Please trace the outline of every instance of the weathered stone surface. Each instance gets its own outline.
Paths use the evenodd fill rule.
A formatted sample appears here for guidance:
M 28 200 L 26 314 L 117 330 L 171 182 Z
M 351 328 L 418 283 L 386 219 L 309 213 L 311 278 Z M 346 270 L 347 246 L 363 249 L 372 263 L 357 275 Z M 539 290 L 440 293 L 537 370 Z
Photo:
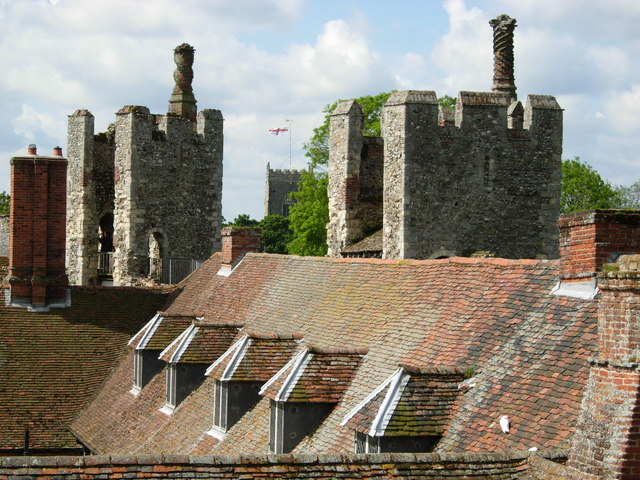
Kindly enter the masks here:
M 290 206 L 294 203 L 289 197 L 289 193 L 297 191 L 302 172 L 298 170 L 290 170 L 272 169 L 267 163 L 265 186 L 264 213 L 265 216 L 273 214 L 288 216 Z
M 7 256 L 8 258 L 9 252 L 9 215 L 0 215 L 0 256 Z
M 117 111 L 115 123 L 104 133 L 94 135 L 94 117 L 86 110 L 78 110 L 69 117 L 68 157 L 69 161 L 68 191 L 67 264 L 71 284 L 89 285 L 97 280 L 99 251 L 113 251 L 113 280 L 115 285 L 131 285 L 140 283 L 140 278 L 155 275 L 163 258 L 204 260 L 220 247 L 223 138 L 223 117 L 219 110 L 204 110 L 195 114 L 195 99 L 192 104 L 184 98 L 193 95 L 190 83 L 192 77 L 193 49 L 185 44 L 176 48 L 176 83 L 168 115 L 154 115 L 144 106 L 126 106 Z

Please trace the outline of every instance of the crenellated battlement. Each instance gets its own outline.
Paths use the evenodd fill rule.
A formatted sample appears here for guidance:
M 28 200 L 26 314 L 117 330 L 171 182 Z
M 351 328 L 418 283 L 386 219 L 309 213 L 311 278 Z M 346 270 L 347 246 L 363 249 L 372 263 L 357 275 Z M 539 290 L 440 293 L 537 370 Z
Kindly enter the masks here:
M 153 269 L 166 257 L 203 260 L 220 247 L 223 134 L 223 117 L 219 110 L 208 109 L 196 113 L 195 100 L 190 86 L 193 49 L 184 43 L 174 51 L 177 65 L 176 83 L 167 114 L 152 114 L 146 106 L 128 105 L 116 111 L 115 121 L 106 132 L 94 134 L 94 116 L 87 110 L 76 110 L 69 118 L 69 216 L 67 240 L 67 263 L 72 283 L 85 285 L 95 281 L 100 267 L 98 260 L 100 252 L 110 252 L 113 259 L 113 280 L 118 285 L 136 284 L 140 278 L 153 274 Z
M 343 102 L 332 112 L 330 128 L 329 182 L 330 214 L 328 233 L 329 256 L 339 256 L 343 249 L 364 236 L 376 226 L 376 212 L 380 212 L 382 231 L 382 258 L 434 258 L 453 255 L 468 256 L 477 251 L 487 251 L 506 258 L 554 258 L 558 255 L 556 222 L 559 212 L 560 180 L 562 143 L 562 110 L 553 96 L 528 95 L 524 105 L 516 98 L 513 77 L 513 55 L 499 49 L 512 49 L 512 39 L 504 36 L 512 33 L 516 21 L 502 15 L 490 23 L 500 30 L 494 52 L 501 65 L 495 67 L 494 90 L 490 92 L 460 91 L 454 110 L 440 109 L 435 91 L 410 90 L 393 92 L 381 110 L 382 162 L 370 153 L 363 132 L 362 108 L 353 99 Z M 381 181 L 365 184 L 365 179 L 384 177 Z M 383 200 L 371 203 L 381 189 Z
M 265 186 L 264 215 L 276 214 L 288 217 L 289 209 L 293 202 L 289 197 L 290 193 L 298 190 L 298 185 L 300 181 L 302 172 L 301 170 L 287 169 L 271 169 L 268 162 L 266 169 Z

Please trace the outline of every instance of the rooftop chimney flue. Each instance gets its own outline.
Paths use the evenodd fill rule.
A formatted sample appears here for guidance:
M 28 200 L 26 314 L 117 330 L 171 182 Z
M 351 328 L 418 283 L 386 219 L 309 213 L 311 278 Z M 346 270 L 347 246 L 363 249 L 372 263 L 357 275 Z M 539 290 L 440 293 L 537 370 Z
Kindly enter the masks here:
M 504 14 L 493 19 L 489 22 L 494 31 L 493 32 L 494 69 L 493 84 L 492 91 L 498 93 L 508 93 L 512 102 L 517 100 L 516 89 L 514 75 L 514 30 L 516 26 L 516 20 Z

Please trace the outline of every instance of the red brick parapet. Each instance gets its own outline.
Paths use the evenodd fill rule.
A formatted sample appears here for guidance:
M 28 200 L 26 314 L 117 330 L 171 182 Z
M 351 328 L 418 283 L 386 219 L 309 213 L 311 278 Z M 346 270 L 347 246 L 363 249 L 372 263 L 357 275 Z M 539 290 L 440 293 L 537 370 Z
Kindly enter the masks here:
M 640 212 L 636 210 L 593 210 L 563 215 L 559 218 L 558 223 L 560 235 L 561 280 L 567 281 L 579 281 L 592 279 L 603 264 L 613 261 L 618 254 L 640 252 Z

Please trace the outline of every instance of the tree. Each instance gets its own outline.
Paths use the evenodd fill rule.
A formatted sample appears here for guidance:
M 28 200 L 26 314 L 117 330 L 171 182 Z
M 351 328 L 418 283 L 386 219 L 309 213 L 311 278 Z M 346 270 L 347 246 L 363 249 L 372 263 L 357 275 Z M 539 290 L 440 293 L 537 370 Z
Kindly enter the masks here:
M 310 141 L 304 144 L 305 155 L 309 158 L 309 171 L 303 172 L 299 186 L 298 192 L 293 192 L 290 197 L 297 202 L 291 207 L 289 216 L 291 228 L 293 232 L 293 239 L 288 245 L 288 250 L 290 254 L 320 256 L 325 255 L 327 251 L 326 236 L 326 226 L 329 219 L 327 190 L 328 180 L 326 172 L 329 157 L 328 144 L 330 118 L 331 114 L 342 100 L 338 100 L 322 109 L 325 114 L 324 123 L 315 129 Z M 389 97 L 391 93 L 381 93 L 374 96 L 364 96 L 356 99 L 363 109 L 364 119 L 364 135 L 371 136 L 380 136 L 380 115 L 382 107 Z
M 287 245 L 293 238 L 289 223 L 289 219 L 277 214 L 272 214 L 264 217 L 259 224 L 262 230 L 261 242 L 261 251 L 267 253 L 288 254 Z
M 289 254 L 313 256 L 325 256 L 327 251 L 326 232 L 326 224 L 329 222 L 327 188 L 328 181 L 327 174 L 323 172 L 308 171 L 302 173 L 299 185 L 299 190 L 290 194 L 292 199 L 298 202 L 291 206 L 289 217 L 290 225 L 293 232 L 293 239 L 287 246 Z
M 640 209 L 640 180 L 628 187 L 622 186 L 618 186 L 618 192 L 620 196 L 620 208 L 627 208 Z
M 596 209 L 619 208 L 622 202 L 620 191 L 607 182 L 589 165 L 580 161 L 579 156 L 572 159 L 563 160 L 562 165 L 561 197 L 560 204 L 561 213 L 568 213 L 578 211 Z
M 454 97 L 448 95 L 444 95 L 444 96 L 438 98 L 438 103 L 441 108 L 446 109 L 454 109 L 456 105 L 457 99 Z
M 242 227 L 258 226 L 260 222 L 257 220 L 253 219 L 247 214 L 240 214 L 228 225 Z
M 4 192 L 0 192 L 0 215 L 9 215 L 10 213 L 10 195 L 3 191 Z

